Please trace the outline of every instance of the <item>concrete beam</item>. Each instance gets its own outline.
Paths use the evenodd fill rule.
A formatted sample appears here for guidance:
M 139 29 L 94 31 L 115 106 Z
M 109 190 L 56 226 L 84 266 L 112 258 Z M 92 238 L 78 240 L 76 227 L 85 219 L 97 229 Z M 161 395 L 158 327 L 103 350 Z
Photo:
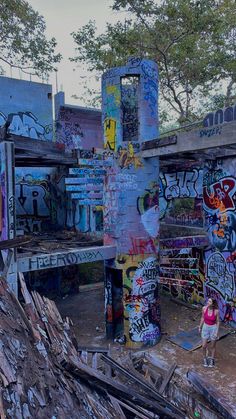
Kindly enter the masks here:
M 95 247 L 80 248 L 76 248 L 65 251 L 58 252 L 45 254 L 36 254 L 31 256 L 23 257 L 18 258 L 17 263 L 17 270 L 20 272 L 38 271 L 39 270 L 48 269 L 78 264 L 110 259 L 115 258 L 116 254 L 116 246 L 93 246 Z
M 140 153 L 140 156 L 144 158 L 167 156 L 188 152 L 192 153 L 197 151 L 213 149 L 218 147 L 222 147 L 222 155 L 224 155 L 223 148 L 229 146 L 236 144 L 236 121 L 232 121 L 221 125 L 214 126 L 210 128 L 200 128 L 190 131 L 186 132 L 182 132 L 176 133 L 177 141 L 173 144 L 167 144 L 165 145 L 162 143 L 156 147 L 150 148 L 150 142 L 148 141 L 143 145 L 143 149 Z

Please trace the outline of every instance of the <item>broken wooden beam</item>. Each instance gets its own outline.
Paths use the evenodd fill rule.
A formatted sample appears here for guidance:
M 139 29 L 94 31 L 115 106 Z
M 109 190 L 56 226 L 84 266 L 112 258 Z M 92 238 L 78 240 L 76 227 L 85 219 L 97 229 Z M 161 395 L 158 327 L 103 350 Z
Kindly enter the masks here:
M 131 380 L 149 394 L 149 396 L 153 397 L 156 400 L 160 400 L 158 401 L 162 402 L 164 401 L 166 404 L 166 400 L 160 395 L 158 391 L 144 380 L 141 380 L 143 379 L 137 377 L 129 371 L 121 366 L 121 365 L 114 360 L 108 356 L 102 354 L 101 359 L 102 360 L 109 365 L 112 369 L 117 371 L 130 380 Z
M 110 400 L 113 407 L 116 413 L 117 417 L 117 419 L 126 419 L 126 416 L 123 411 L 120 405 L 118 400 L 114 397 L 110 395 L 109 396 Z
M 194 371 L 188 371 L 187 376 L 188 380 L 199 393 L 203 395 L 208 402 L 221 414 L 223 418 L 230 419 L 235 419 L 235 411 L 233 412 L 231 407 L 228 402 L 225 398 L 216 388 Z
M 163 398 L 162 402 L 155 400 L 151 399 L 146 396 L 145 397 L 141 395 L 136 391 L 129 387 L 118 382 L 113 379 L 107 377 L 95 370 L 74 359 L 66 360 L 65 358 L 60 362 L 62 367 L 75 377 L 81 380 L 82 379 L 89 383 L 93 387 L 107 392 L 113 396 L 120 399 L 125 401 L 128 400 L 156 414 L 161 415 L 167 418 L 174 418 L 178 419 L 186 417 L 185 416 L 182 411 Z
M 20 247 L 22 245 L 26 243 L 29 243 L 32 239 L 28 237 L 24 237 L 20 238 L 16 238 L 14 239 L 4 240 L 0 241 L 0 250 L 4 250 L 4 249 Z
M 175 364 L 174 362 L 170 367 L 166 374 L 159 390 L 158 390 L 160 394 L 163 394 L 168 384 L 172 377 L 177 366 L 176 362 Z

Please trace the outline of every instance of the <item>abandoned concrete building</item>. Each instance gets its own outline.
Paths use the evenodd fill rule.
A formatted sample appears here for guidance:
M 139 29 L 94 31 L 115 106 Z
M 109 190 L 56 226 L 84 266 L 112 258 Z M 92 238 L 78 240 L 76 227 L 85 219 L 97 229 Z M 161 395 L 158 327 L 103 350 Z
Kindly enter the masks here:
M 236 105 L 209 114 L 195 126 L 159 135 L 158 112 L 158 67 L 153 61 L 131 58 L 126 66 L 110 69 L 102 76 L 102 111 L 65 104 L 64 93 L 60 92 L 55 95 L 54 114 L 52 89 L 50 85 L 0 77 L 1 97 L 0 101 L 1 221 L 1 272 L 11 290 L 17 298 L 24 287 L 24 276 L 28 287 L 32 292 L 36 290 L 45 295 L 52 290 L 62 295 L 78 292 L 81 278 L 77 266 L 104 260 L 104 302 L 103 306 L 107 341 L 123 337 L 126 348 L 138 349 L 149 348 L 159 343 L 162 335 L 161 300 L 167 297 L 193 306 L 202 305 L 207 297 L 217 299 L 221 320 L 227 322 L 233 330 L 236 326 L 236 279 L 235 275 L 236 241 Z M 168 415 L 167 409 L 160 417 L 181 417 L 179 412 L 174 410 Z

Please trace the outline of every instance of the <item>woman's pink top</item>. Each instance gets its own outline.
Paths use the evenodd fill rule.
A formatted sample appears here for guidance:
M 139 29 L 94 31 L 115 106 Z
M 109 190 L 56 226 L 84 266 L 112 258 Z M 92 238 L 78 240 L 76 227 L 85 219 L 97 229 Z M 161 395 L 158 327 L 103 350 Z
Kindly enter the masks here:
M 213 314 L 209 315 L 208 308 L 208 306 L 204 312 L 204 323 L 208 325 L 215 325 L 216 323 L 217 316 L 214 309 L 213 311 L 212 309 L 212 313 Z

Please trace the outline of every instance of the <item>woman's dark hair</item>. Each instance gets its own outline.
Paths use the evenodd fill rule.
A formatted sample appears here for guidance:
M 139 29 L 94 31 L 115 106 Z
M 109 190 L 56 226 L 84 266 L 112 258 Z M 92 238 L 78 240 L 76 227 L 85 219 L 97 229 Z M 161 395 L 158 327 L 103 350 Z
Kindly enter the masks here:
M 212 299 L 212 305 L 213 309 L 218 309 L 218 303 L 216 299 Z

